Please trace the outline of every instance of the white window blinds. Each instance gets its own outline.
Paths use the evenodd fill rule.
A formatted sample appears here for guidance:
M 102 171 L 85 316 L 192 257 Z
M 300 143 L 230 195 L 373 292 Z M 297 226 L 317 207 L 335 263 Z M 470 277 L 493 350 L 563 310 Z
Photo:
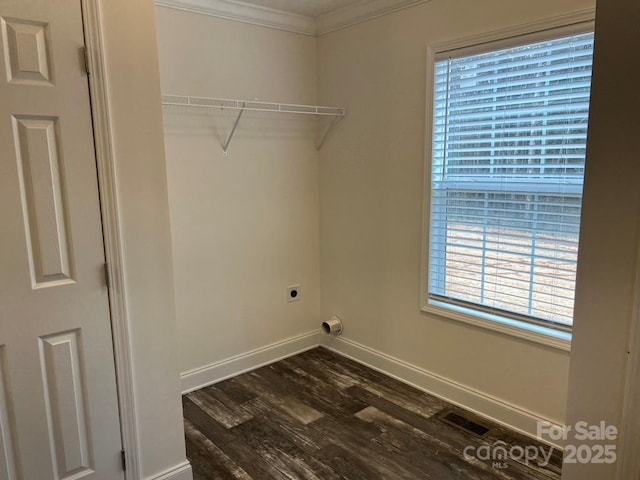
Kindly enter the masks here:
M 485 311 L 565 328 L 572 325 L 575 281 L 584 172 L 593 44 L 593 33 L 586 33 L 527 45 L 456 58 L 436 60 L 435 73 L 429 275 L 429 298 Z

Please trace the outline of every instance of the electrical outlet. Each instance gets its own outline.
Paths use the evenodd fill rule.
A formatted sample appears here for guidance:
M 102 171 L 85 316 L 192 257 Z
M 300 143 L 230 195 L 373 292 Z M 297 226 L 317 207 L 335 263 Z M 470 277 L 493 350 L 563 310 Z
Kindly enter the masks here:
M 287 288 L 287 300 L 288 302 L 292 302 L 299 301 L 301 298 L 301 292 L 300 285 L 292 285 Z

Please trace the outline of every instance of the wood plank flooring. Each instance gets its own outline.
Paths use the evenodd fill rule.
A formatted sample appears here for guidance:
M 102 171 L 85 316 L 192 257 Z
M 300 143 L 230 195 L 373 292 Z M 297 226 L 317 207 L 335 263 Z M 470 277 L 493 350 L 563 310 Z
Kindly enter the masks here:
M 550 448 L 485 420 L 323 348 L 317 348 L 183 396 L 187 455 L 194 469 L 194 480 L 332 479 L 366 480 L 391 479 L 475 480 L 560 479 L 561 454 L 556 450 L 548 466 L 538 466 Z M 522 458 L 484 458 L 481 454 L 465 461 L 464 450 L 473 454 L 479 446 L 488 451 L 495 445 L 503 446 L 517 457 L 522 450 L 513 447 L 537 448 L 540 456 L 527 462 Z M 479 433 L 473 433 L 458 424 L 466 422 L 477 427 Z

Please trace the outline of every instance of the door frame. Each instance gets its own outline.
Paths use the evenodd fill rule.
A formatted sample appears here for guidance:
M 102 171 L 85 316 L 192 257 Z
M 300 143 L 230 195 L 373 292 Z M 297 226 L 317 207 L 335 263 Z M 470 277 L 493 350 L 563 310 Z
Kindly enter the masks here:
M 107 274 L 109 275 L 109 299 L 119 407 L 122 440 L 126 461 L 125 479 L 130 480 L 141 479 L 140 451 L 132 359 L 131 332 L 130 318 L 128 314 L 124 272 L 124 258 L 120 231 L 119 208 L 116 189 L 115 163 L 110 114 L 110 102 L 106 74 L 107 70 L 105 58 L 101 10 L 101 0 L 80 0 L 82 9 L 83 24 L 89 76 L 90 95 L 101 210 Z
M 628 348 L 626 354 L 627 358 L 626 379 L 622 416 L 620 424 L 621 428 L 618 449 L 618 463 L 616 479 L 621 480 L 636 479 L 640 478 L 640 457 L 637 453 L 637 445 L 640 440 L 640 242 L 639 242 L 636 255 L 636 274 L 634 288 L 634 297 Z

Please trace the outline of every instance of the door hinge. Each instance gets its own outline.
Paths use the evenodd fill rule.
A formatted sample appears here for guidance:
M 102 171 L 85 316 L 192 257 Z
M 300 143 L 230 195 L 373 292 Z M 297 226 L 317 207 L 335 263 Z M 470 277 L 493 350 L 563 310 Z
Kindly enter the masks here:
M 111 281 L 109 268 L 109 264 L 105 262 L 103 265 L 105 281 L 105 284 L 107 288 L 111 288 Z
M 122 470 L 125 471 L 127 470 L 126 465 L 126 455 L 124 450 L 121 450 L 121 454 Z
M 86 47 L 82 47 L 82 57 L 84 61 L 84 68 L 87 75 L 91 75 L 90 62 L 88 51 Z

